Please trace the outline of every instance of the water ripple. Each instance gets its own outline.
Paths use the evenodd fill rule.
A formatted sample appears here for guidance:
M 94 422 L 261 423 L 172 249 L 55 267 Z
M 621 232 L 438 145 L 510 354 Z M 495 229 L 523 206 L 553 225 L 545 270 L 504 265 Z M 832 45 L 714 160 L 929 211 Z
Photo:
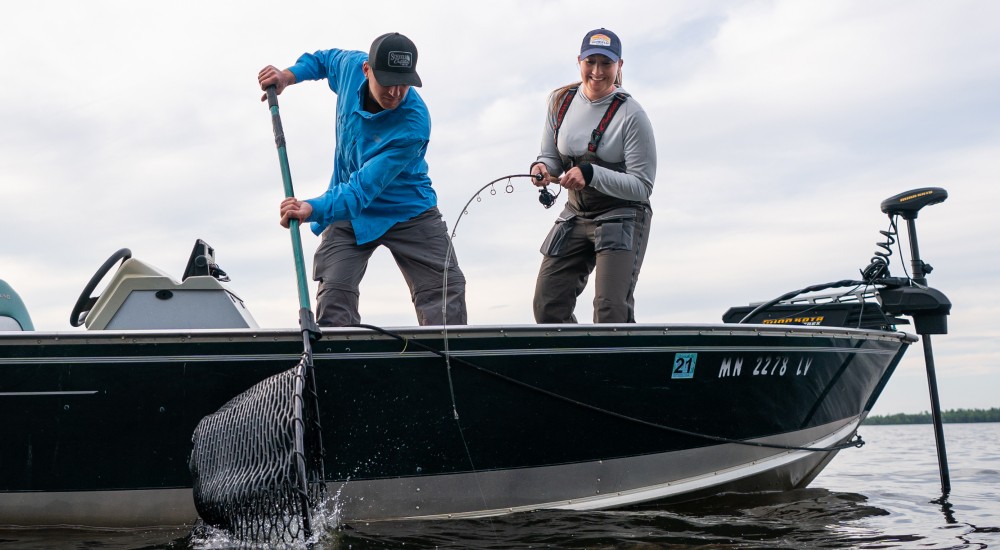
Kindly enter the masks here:
M 688 502 L 600 512 L 541 511 L 477 520 L 385 522 L 342 525 L 325 532 L 312 550 L 341 550 L 451 548 L 492 550 L 519 548 L 617 549 L 630 550 L 704 548 L 739 549 L 825 549 L 848 548 L 873 549 L 1000 549 L 1000 441 L 1000 424 L 945 425 L 953 493 L 941 502 L 937 458 L 930 426 L 874 426 L 861 429 L 868 445 L 841 452 L 809 488 L 777 493 L 720 495 Z M 0 529 L 0 549 L 53 549 L 226 550 L 237 547 L 225 540 L 209 543 L 181 530 L 135 530 L 103 531 L 70 529 L 41 531 Z

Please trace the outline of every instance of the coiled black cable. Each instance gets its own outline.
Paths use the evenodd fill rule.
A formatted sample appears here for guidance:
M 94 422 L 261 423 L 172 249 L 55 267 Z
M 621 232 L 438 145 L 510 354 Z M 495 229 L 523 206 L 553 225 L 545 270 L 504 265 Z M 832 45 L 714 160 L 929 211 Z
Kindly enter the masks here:
M 870 260 L 870 264 L 860 272 L 864 280 L 870 282 L 885 278 L 889 276 L 889 269 L 890 257 L 893 253 L 892 246 L 897 242 L 895 237 L 898 235 L 895 218 L 890 218 L 890 226 L 888 230 L 880 230 L 880 233 L 885 237 L 885 241 L 876 242 L 876 245 L 882 250 L 876 250 Z

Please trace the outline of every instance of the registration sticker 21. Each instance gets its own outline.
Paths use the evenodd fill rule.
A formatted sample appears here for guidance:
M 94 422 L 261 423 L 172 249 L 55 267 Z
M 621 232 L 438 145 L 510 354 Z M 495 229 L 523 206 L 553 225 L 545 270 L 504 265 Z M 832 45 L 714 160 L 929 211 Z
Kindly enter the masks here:
M 676 353 L 673 363 L 671 379 L 693 379 L 697 358 L 697 353 Z

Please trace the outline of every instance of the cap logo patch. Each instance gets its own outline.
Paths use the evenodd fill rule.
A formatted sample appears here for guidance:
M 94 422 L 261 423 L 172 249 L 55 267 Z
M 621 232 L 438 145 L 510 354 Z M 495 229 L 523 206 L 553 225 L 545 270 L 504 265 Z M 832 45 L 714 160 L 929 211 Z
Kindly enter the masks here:
M 602 46 L 611 47 L 611 39 L 607 35 L 601 34 L 595 34 L 590 38 L 589 45 L 594 46 Z
M 389 67 L 408 68 L 412 67 L 412 55 L 410 52 L 398 51 L 389 51 L 388 56 L 387 63 Z

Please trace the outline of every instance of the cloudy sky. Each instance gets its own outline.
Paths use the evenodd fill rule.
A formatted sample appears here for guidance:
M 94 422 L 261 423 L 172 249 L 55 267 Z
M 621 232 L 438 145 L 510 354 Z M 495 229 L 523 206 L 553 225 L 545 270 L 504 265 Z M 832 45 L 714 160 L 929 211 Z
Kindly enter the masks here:
M 939 186 L 950 192 L 947 202 L 922 210 L 918 222 L 921 257 L 936 268 L 928 280 L 954 302 L 948 334 L 934 339 L 943 408 L 1000 407 L 1000 324 L 997 320 L 1000 226 L 992 207 L 1000 203 L 1000 5 L 991 1 L 624 1 L 613 9 L 598 1 L 382 2 L 226 2 L 44 1 L 5 5 L 0 57 L 5 74 L 0 92 L 0 229 L 0 276 L 19 292 L 40 331 L 71 331 L 68 315 L 82 288 L 105 259 L 120 247 L 180 278 L 194 239 L 205 239 L 262 327 L 295 327 L 298 309 L 290 239 L 276 221 L 282 186 L 268 113 L 255 78 L 264 64 L 287 67 L 303 52 L 335 47 L 366 50 L 373 37 L 392 30 L 409 35 L 420 48 L 419 70 L 434 124 L 428 159 L 441 210 L 452 228 L 478 188 L 497 177 L 524 172 L 537 153 L 546 94 L 553 88 L 578 79 L 576 59 L 581 36 L 591 28 L 610 27 L 624 40 L 624 86 L 646 108 L 654 126 L 659 164 L 653 200 L 653 234 L 636 295 L 638 321 L 657 323 L 716 322 L 727 309 L 818 283 L 857 277 L 889 221 L 879 210 L 881 200 L 912 188 Z M 530 300 L 540 256 L 537 249 L 557 212 L 539 206 L 536 192 L 522 179 L 473 201 L 457 228 L 455 247 L 468 281 L 470 321 L 476 324 L 531 324 Z M 334 96 L 322 82 L 292 87 L 279 98 L 295 189 L 301 198 L 325 191 L 332 167 Z M 363 321 L 390 327 L 416 322 L 403 279 L 385 250 L 375 255 L 361 290 Z M 874 412 L 917 412 L 929 409 L 921 351 L 914 346 Z M 578 318 L 590 319 L 591 288 L 578 306 Z M 892 274 L 903 275 L 909 255 L 892 257 Z M 319 239 L 303 233 L 307 265 Z

